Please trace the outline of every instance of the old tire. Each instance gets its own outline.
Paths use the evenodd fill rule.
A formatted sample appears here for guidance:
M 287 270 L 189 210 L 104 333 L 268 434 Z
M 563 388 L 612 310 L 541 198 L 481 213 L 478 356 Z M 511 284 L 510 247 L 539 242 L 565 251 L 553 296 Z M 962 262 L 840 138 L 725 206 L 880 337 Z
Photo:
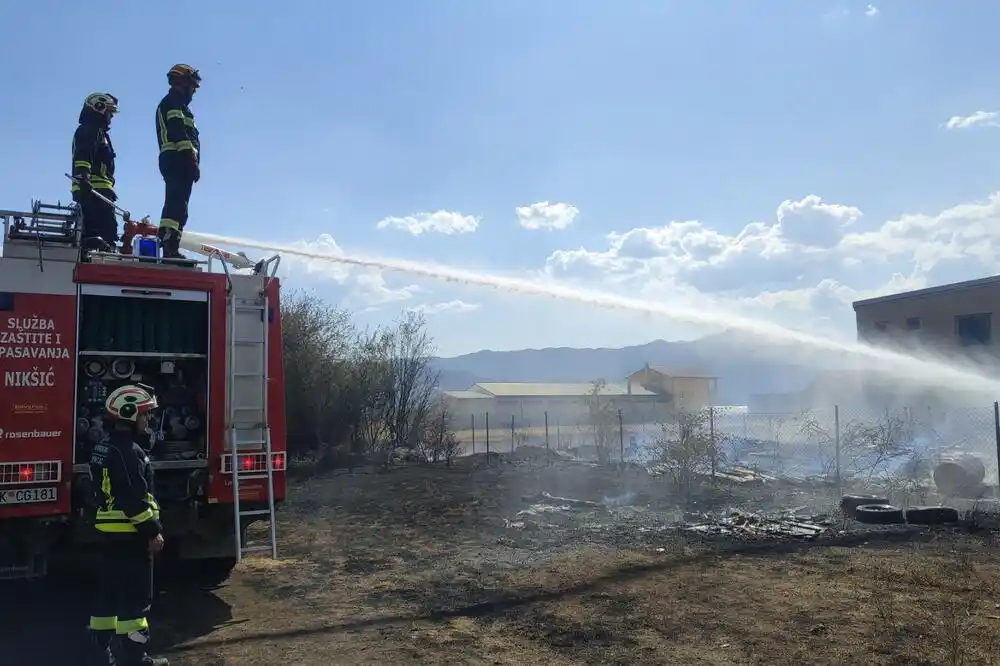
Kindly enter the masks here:
M 888 498 L 875 495 L 854 495 L 852 494 L 843 496 L 840 502 L 840 508 L 848 517 L 855 518 L 855 512 L 858 507 L 864 505 L 887 505 L 889 501 Z
M 960 519 L 958 510 L 952 507 L 917 506 L 907 509 L 905 513 L 906 522 L 911 524 L 922 525 L 941 525 L 957 523 Z
M 905 523 L 905 518 L 903 510 L 897 507 L 887 504 L 864 504 L 855 508 L 854 512 L 854 516 L 857 521 L 867 524 L 889 525 L 894 524 L 901 524 Z

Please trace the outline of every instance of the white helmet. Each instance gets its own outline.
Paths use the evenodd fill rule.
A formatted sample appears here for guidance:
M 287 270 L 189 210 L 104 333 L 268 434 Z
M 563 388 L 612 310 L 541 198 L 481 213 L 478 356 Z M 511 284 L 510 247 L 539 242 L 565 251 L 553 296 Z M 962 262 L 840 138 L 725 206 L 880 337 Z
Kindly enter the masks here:
M 156 398 L 148 387 L 137 385 L 127 385 L 117 389 L 110 393 L 105 403 L 106 410 L 111 418 L 125 421 L 136 422 L 138 414 L 150 412 L 158 407 Z
M 85 100 L 84 107 L 92 110 L 100 114 L 110 113 L 112 115 L 118 112 L 118 99 L 109 93 L 91 93 Z

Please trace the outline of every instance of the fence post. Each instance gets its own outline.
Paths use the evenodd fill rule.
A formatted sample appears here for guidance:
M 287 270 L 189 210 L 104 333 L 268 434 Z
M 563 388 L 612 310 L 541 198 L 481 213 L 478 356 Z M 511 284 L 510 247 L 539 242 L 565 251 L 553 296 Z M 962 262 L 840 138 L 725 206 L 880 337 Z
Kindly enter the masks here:
M 842 492 L 841 463 L 841 443 L 840 416 L 839 405 L 834 405 L 834 429 L 835 433 L 834 438 L 835 442 L 835 477 L 838 493 Z
M 512 413 L 511 418 L 511 424 L 510 428 L 511 436 L 511 453 L 513 453 L 515 449 L 515 417 Z
M 447 413 L 446 410 L 442 410 L 440 426 L 438 436 L 438 452 L 443 452 L 443 445 L 446 423 L 446 417 Z M 451 461 L 451 454 L 447 454 L 447 461 L 449 465 Z M 437 456 L 436 454 L 434 462 L 437 462 Z
M 996 441 L 997 451 L 998 473 L 998 484 L 1000 484 L 1000 402 L 994 401 L 994 408 L 995 436 Z
M 715 429 L 715 417 L 714 406 L 709 406 L 709 425 L 710 443 L 711 449 L 710 453 L 711 457 L 711 472 L 714 485 L 717 481 L 717 455 Z
M 548 414 L 547 409 L 544 413 L 545 442 L 546 451 L 548 452 L 550 448 L 549 435 L 549 431 Z
M 486 451 L 487 457 L 487 461 L 489 460 L 490 450 L 490 433 L 489 414 L 488 410 L 485 414 L 485 434 L 486 432 L 485 441 Z
M 622 409 L 619 408 L 617 414 L 618 418 L 619 432 L 620 458 L 620 462 L 624 464 L 625 460 L 624 455 L 624 437 L 623 414 Z
M 471 449 L 472 454 L 475 454 L 475 438 L 476 434 L 475 415 L 471 414 Z

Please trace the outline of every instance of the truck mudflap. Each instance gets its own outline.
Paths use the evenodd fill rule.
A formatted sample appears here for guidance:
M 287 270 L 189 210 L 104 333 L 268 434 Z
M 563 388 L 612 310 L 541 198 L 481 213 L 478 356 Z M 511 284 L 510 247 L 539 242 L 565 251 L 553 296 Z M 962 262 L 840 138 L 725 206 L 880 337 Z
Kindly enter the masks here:
M 70 513 L 72 465 L 75 429 L 74 418 L 76 323 L 77 305 L 76 296 L 66 295 L 0 292 L 0 464 L 0 519 L 16 517 L 41 517 Z

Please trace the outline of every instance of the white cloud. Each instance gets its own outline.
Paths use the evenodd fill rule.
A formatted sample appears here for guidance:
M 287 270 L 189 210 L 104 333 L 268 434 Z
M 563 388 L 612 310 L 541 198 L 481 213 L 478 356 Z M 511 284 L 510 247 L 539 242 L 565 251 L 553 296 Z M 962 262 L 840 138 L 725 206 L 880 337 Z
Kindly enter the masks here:
M 451 301 L 429 304 L 422 304 L 414 307 L 412 310 L 419 311 L 426 315 L 433 315 L 447 313 L 466 313 L 474 311 L 480 308 L 479 304 L 468 303 L 460 300 L 451 300 Z
M 375 225 L 379 229 L 395 228 L 417 236 L 426 233 L 439 233 L 449 235 L 472 233 L 478 228 L 480 219 L 474 216 L 444 210 L 440 210 L 433 213 L 419 213 L 404 217 L 388 217 L 381 220 Z
M 420 291 L 420 287 L 416 285 L 409 285 L 398 288 L 389 287 L 381 270 L 366 268 L 360 270 L 356 280 L 358 291 L 354 296 L 369 305 L 379 305 L 403 301 L 411 299 L 415 293 Z
M 551 203 L 547 201 L 543 201 L 526 206 L 515 207 L 515 211 L 521 227 L 530 230 L 546 229 L 551 230 L 563 230 L 572 225 L 579 213 L 579 209 L 571 204 L 563 203 Z
M 880 223 L 867 223 L 858 207 L 826 202 L 814 195 L 779 203 L 773 221 L 753 221 L 731 234 L 694 221 L 674 221 L 658 227 L 640 227 L 607 234 L 607 246 L 602 249 L 581 248 L 557 250 L 549 256 L 544 270 L 551 276 L 652 299 L 705 300 L 778 316 L 788 324 L 825 327 L 833 322 L 844 329 L 852 322 L 851 301 L 866 297 L 992 274 L 1000 270 L 1000 192 L 984 201 L 958 205 L 935 214 L 908 214 Z
M 997 112 L 977 111 L 968 116 L 953 116 L 945 124 L 946 129 L 951 130 L 955 130 L 968 129 L 976 127 L 1000 127 L 1000 113 Z
M 864 13 L 866 17 L 872 18 L 880 14 L 880 10 L 876 6 L 869 4 L 866 9 Z

